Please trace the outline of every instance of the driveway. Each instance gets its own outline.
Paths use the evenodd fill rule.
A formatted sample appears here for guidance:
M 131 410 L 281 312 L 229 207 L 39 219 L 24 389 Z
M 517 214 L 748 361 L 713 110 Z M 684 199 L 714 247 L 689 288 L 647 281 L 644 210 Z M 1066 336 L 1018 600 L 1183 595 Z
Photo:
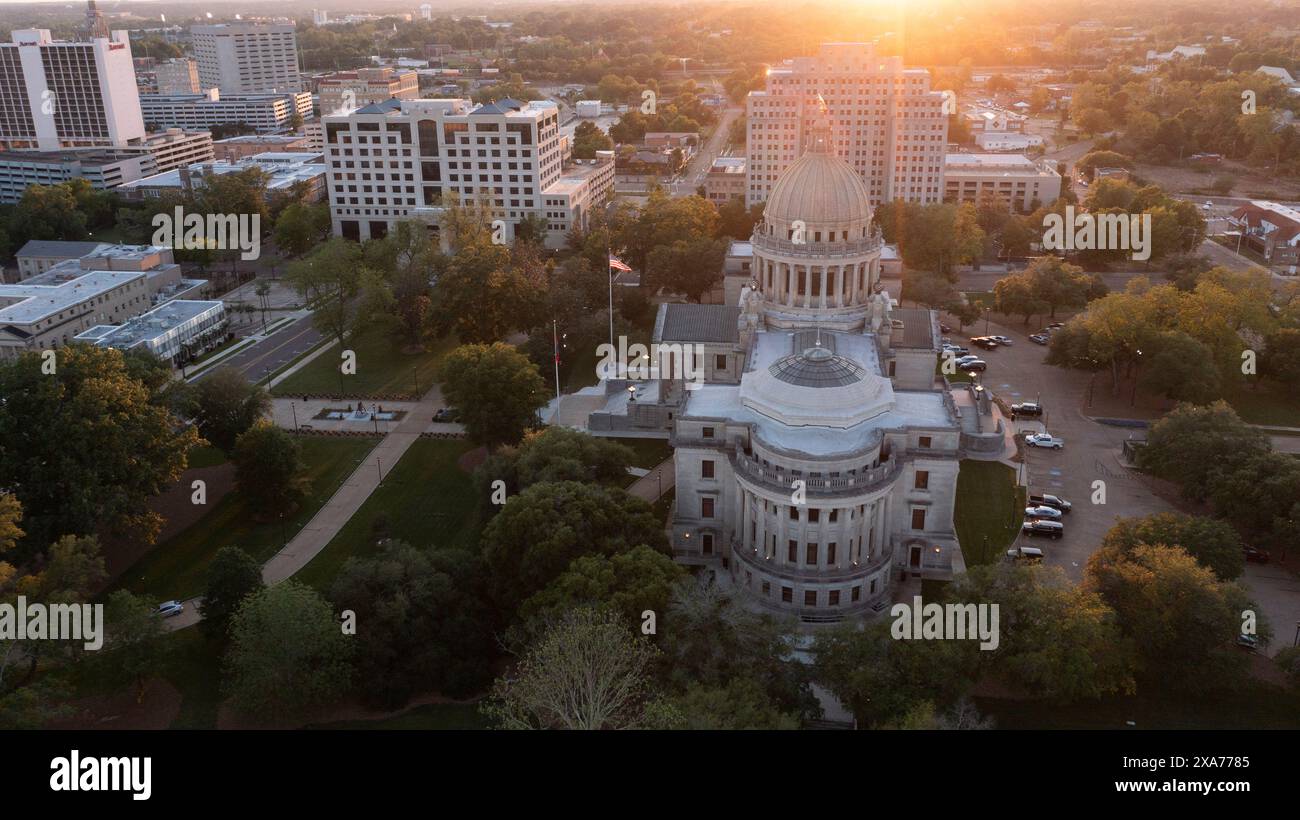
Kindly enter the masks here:
M 1066 533 L 1059 541 L 1021 536 L 1018 543 L 1043 548 L 1046 564 L 1061 567 L 1072 580 L 1081 581 L 1085 564 L 1116 519 L 1165 512 L 1185 512 L 1155 493 L 1156 480 L 1124 466 L 1118 458 L 1125 438 L 1146 436 L 1144 431 L 1101 424 L 1088 417 L 1089 374 L 1044 365 L 1047 348 L 1028 341 L 1026 330 L 1017 325 L 1007 326 L 990 323 L 988 333 L 1013 337 L 1014 345 L 980 353 L 989 366 L 981 383 L 1008 402 L 1040 399 L 1046 409 L 1045 428 L 1067 442 L 1063 451 L 1026 449 L 1024 471 L 1029 492 L 1059 494 L 1073 503 L 1073 511 L 1064 518 Z M 1300 614 L 1300 579 L 1278 566 L 1249 564 L 1242 580 L 1278 635 L 1269 654 L 1291 644 Z M 1097 375 L 1094 388 L 1098 397 L 1110 389 L 1106 374 Z M 954 340 L 984 333 L 984 322 L 979 322 L 966 334 L 950 333 Z M 1104 499 L 1095 491 L 1104 489 Z

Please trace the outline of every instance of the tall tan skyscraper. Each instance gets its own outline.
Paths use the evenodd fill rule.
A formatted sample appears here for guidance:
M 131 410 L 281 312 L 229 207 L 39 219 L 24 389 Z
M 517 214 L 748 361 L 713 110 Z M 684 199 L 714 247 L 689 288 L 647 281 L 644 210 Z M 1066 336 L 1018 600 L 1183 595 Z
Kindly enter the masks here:
M 768 69 L 766 89 L 750 93 L 747 102 L 748 119 L 746 201 L 750 206 L 764 201 L 781 173 L 802 154 L 823 105 L 830 117 L 834 152 L 849 163 L 866 183 L 872 206 L 897 199 L 923 203 L 942 202 L 947 122 L 944 93 L 931 90 L 928 70 L 904 68 L 900 57 L 878 57 L 873 43 L 826 43 L 816 56 L 792 59 Z

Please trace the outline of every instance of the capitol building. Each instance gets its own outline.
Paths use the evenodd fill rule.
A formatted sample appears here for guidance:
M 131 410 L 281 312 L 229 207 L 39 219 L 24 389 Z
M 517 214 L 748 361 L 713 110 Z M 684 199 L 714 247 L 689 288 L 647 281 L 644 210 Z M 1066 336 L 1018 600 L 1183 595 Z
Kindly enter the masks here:
M 672 550 L 680 563 L 711 569 L 744 592 L 755 606 L 794 615 L 809 623 L 836 621 L 884 609 L 902 578 L 950 579 L 965 568 L 952 520 L 963 443 L 961 417 L 943 380 L 934 374 L 941 339 L 934 311 L 899 308 L 880 285 L 882 244 L 862 178 L 832 150 L 825 121 L 812 131 L 806 151 L 777 179 L 752 238 L 751 280 L 735 305 L 661 305 L 653 342 L 692 357 L 699 376 L 627 387 L 627 402 L 592 417 L 592 428 L 659 423 L 670 430 L 676 470 L 676 499 L 671 525 Z

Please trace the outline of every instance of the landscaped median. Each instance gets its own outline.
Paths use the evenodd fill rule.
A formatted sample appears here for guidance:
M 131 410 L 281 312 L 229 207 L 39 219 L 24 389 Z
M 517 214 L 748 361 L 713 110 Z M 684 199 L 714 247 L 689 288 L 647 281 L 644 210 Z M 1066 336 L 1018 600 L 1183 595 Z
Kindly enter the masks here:
M 969 460 L 960 461 L 954 517 L 956 531 L 967 566 L 986 565 L 996 562 L 1019 534 L 1025 500 L 1025 489 L 1016 484 L 1015 471 L 1004 463 Z

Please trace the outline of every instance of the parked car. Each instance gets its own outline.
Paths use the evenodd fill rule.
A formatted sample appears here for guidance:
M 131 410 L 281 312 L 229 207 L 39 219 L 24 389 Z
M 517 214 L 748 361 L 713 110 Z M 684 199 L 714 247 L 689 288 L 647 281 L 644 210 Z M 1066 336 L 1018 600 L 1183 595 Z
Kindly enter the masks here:
M 958 369 L 967 372 L 984 372 L 987 367 L 987 363 L 979 359 L 967 359 L 958 363 Z
M 1257 636 L 1245 634 L 1239 634 L 1236 641 L 1237 645 L 1242 648 L 1252 652 L 1257 650 L 1259 643 Z
M 1062 523 L 1056 521 L 1038 520 L 1026 521 L 1022 523 L 1022 533 L 1028 536 L 1035 537 L 1045 537 L 1058 539 L 1063 535 L 1064 527 Z
M 181 601 L 171 600 L 158 605 L 157 614 L 165 618 L 180 615 L 184 610 L 184 605 Z
M 972 337 L 970 341 L 973 344 L 984 349 L 989 350 L 995 349 L 998 345 L 997 340 L 990 337 L 982 337 Z
M 1244 559 L 1249 562 L 1262 563 L 1268 563 L 1270 559 L 1269 552 L 1250 546 L 1243 546 Z
M 1069 513 L 1072 508 L 1072 503 L 1058 496 L 1050 494 L 1042 494 L 1040 495 L 1030 495 L 1027 500 L 1031 505 L 1038 506 L 1046 506 L 1053 507 L 1065 513 Z
M 954 344 L 944 344 L 942 350 L 946 352 L 951 351 L 957 357 L 969 355 L 969 350 L 962 346 Z
M 1048 448 L 1058 450 L 1063 449 L 1064 445 L 1064 441 L 1047 433 L 1038 433 L 1025 436 L 1025 442 L 1027 446 Z
M 1050 520 L 1059 520 L 1062 516 L 1062 512 L 1054 507 L 1046 506 L 1031 506 L 1025 508 L 1024 515 L 1026 519 L 1035 520 L 1041 519 Z
M 1050 336 L 1045 333 L 1039 333 L 1029 336 L 1030 341 L 1040 345 L 1048 345 L 1050 341 Z
M 1044 558 L 1044 554 L 1041 549 L 1033 547 L 1020 547 L 1007 550 L 1006 553 L 1007 557 L 1015 561 L 1028 561 L 1035 562 L 1040 561 Z
M 440 423 L 451 423 L 457 420 L 459 415 L 457 410 L 453 408 L 441 408 L 434 413 L 432 421 Z
M 1060 329 L 1064 327 L 1064 323 L 1060 322 L 1054 322 L 1048 324 L 1045 329 L 1048 331 L 1052 331 Z
M 1041 417 L 1044 411 L 1041 405 L 1036 402 L 1021 402 L 1023 403 L 1011 404 L 1012 419 L 1022 417 Z
M 1007 346 L 1011 346 L 1015 343 L 1012 338 L 1001 335 L 990 336 L 989 338 L 996 342 L 998 345 Z

